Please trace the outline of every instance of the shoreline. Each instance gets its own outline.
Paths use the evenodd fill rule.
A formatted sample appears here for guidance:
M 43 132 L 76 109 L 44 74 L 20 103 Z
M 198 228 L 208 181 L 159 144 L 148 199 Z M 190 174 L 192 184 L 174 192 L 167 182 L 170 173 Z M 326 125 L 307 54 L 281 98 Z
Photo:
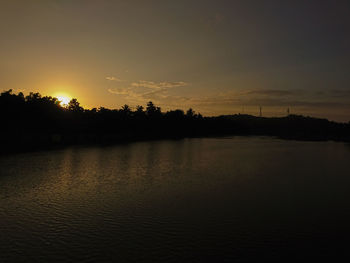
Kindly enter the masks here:
M 176 136 L 135 136 L 116 134 L 106 134 L 99 136 L 92 134 L 71 135 L 67 137 L 63 137 L 63 140 L 57 140 L 57 134 L 50 135 L 44 134 L 31 135 L 36 139 L 41 138 L 40 143 L 36 144 L 32 143 L 35 141 L 27 141 L 27 144 L 22 145 L 23 141 L 20 139 L 21 145 L 16 144 L 12 145 L 8 144 L 6 145 L 2 144 L 0 151 L 0 156 L 24 153 L 32 153 L 42 151 L 48 151 L 65 149 L 71 147 L 92 147 L 90 146 L 105 147 L 114 146 L 138 142 L 148 142 L 160 140 L 178 140 L 200 138 L 213 138 L 236 137 L 236 136 L 243 137 L 267 137 L 290 141 L 321 142 L 331 141 L 345 143 L 350 143 L 350 138 L 340 138 L 336 136 L 316 136 L 312 137 L 308 136 L 302 136 L 267 134 L 245 134 L 237 133 L 235 134 L 229 133 L 223 134 L 203 134 Z M 31 136 L 27 136 L 28 139 Z

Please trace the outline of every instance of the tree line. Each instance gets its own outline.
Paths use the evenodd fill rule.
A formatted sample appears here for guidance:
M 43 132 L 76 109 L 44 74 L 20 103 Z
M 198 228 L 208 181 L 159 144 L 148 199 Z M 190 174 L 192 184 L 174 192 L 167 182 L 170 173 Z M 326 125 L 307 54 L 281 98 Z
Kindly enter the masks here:
M 134 140 L 211 136 L 234 135 L 269 135 L 292 139 L 313 140 L 329 140 L 350 141 L 350 124 L 332 122 L 327 120 L 296 115 L 290 115 L 280 118 L 270 118 L 239 114 L 211 117 L 204 117 L 190 108 L 185 112 L 179 109 L 162 112 L 163 111 L 150 100 L 145 107 L 138 105 L 135 110 L 126 104 L 119 109 L 110 109 L 102 107 L 90 109 L 84 109 L 75 97 L 66 106 L 62 106 L 57 98 L 31 92 L 26 96 L 21 92 L 15 94 L 11 89 L 1 92 L 0 98 L 1 150 L 5 152 L 14 149 L 49 147 L 56 145 L 64 145 L 92 143 L 110 143 Z

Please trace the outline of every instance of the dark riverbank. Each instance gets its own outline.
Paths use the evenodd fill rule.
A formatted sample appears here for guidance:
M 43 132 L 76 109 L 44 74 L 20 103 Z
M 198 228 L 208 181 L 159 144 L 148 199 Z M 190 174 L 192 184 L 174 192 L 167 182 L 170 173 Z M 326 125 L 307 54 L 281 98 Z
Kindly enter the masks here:
M 1 133 L 1 149 L 0 153 L 4 154 L 12 152 L 32 151 L 45 149 L 55 149 L 75 145 L 108 145 L 125 143 L 137 141 L 145 141 L 163 139 L 177 139 L 199 137 L 228 136 L 236 135 L 239 136 L 271 136 L 289 140 L 320 141 L 325 141 L 329 140 L 336 141 L 350 142 L 350 131 L 349 124 L 331 122 L 327 120 L 293 115 L 281 118 L 268 118 L 256 117 L 248 115 L 231 115 L 233 116 L 203 117 L 193 122 L 186 120 L 172 120 L 160 119 L 156 121 L 143 122 L 144 127 L 139 126 L 135 123 L 123 126 L 124 131 L 99 131 L 89 132 L 85 130 L 75 128 L 73 132 L 66 129 L 48 132 L 44 130 L 17 131 Z
M 332 140 L 350 142 L 350 123 L 338 123 L 322 119 L 293 115 L 279 118 L 273 117 L 258 117 L 240 114 L 211 117 L 205 117 L 189 108 L 186 112 L 179 109 L 164 112 L 150 101 L 145 108 L 138 105 L 134 111 L 126 104 L 120 109 L 108 109 L 101 107 L 97 109 L 83 109 L 75 98 L 66 107 L 62 107 L 57 99 L 52 97 L 43 97 L 37 93 L 32 93 L 24 98 L 23 93 L 15 94 L 10 90 L 0 94 L 0 114 L 1 126 L 0 137 L 1 153 L 38 150 L 43 149 L 59 148 L 72 145 L 85 145 L 96 144 L 105 145 L 143 140 L 168 139 L 173 139 L 191 137 L 205 137 L 234 135 L 273 136 L 285 139 L 319 141 Z

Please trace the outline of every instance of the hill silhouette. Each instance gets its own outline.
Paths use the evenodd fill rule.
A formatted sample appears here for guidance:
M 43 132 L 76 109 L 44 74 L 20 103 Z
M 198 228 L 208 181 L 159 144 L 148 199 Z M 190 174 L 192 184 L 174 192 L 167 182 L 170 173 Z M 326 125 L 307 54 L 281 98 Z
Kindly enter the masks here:
M 14 94 L 11 89 L 0 93 L 0 111 L 1 129 L 0 134 L 1 152 L 29 150 L 77 144 L 88 144 L 93 143 L 106 144 L 136 140 L 145 140 L 171 138 L 236 135 L 258 135 L 275 136 L 286 139 L 307 140 L 323 140 L 350 141 L 350 123 L 338 123 L 323 119 L 293 115 L 279 118 L 275 117 L 258 117 L 240 114 L 211 117 L 205 117 L 189 108 L 186 112 L 180 109 L 164 112 L 150 101 L 145 108 L 138 105 L 134 111 L 126 104 L 120 109 L 108 109 L 103 107 L 90 109 L 84 109 L 76 98 L 72 99 L 66 107 L 62 107 L 57 98 L 32 92 L 26 97 L 22 93 Z

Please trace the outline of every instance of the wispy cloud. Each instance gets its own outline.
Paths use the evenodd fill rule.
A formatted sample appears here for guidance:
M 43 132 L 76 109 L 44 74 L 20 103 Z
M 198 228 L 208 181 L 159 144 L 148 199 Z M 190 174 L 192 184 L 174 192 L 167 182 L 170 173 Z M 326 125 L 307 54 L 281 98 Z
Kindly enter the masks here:
M 254 95 L 258 95 L 275 96 L 283 96 L 296 95 L 300 93 L 300 91 L 298 90 L 292 90 L 274 89 L 253 89 L 255 90 L 250 90 L 245 93 L 247 94 Z
M 111 89 L 112 88 L 108 89 L 108 92 L 116 95 L 129 95 L 129 93 L 130 93 L 128 89 L 124 88 L 115 88 Z
M 140 87 L 159 90 L 160 89 L 167 89 L 179 87 L 183 87 L 187 85 L 189 85 L 185 82 L 181 82 L 183 81 L 177 82 L 157 82 L 141 80 L 140 81 L 131 83 L 131 86 L 134 87 Z
M 116 77 L 112 76 L 107 76 L 105 79 L 109 81 L 114 81 L 121 82 L 122 80 Z
M 173 103 L 186 101 L 188 99 L 180 96 L 170 95 L 169 90 L 190 85 L 187 83 L 182 81 L 172 82 L 167 81 L 159 82 L 141 80 L 132 82 L 127 86 L 121 87 L 109 88 L 108 91 L 112 94 L 118 95 L 122 95 L 128 100 L 132 103 L 144 103 L 150 100 L 157 103 L 165 103 L 168 105 L 172 105 Z

